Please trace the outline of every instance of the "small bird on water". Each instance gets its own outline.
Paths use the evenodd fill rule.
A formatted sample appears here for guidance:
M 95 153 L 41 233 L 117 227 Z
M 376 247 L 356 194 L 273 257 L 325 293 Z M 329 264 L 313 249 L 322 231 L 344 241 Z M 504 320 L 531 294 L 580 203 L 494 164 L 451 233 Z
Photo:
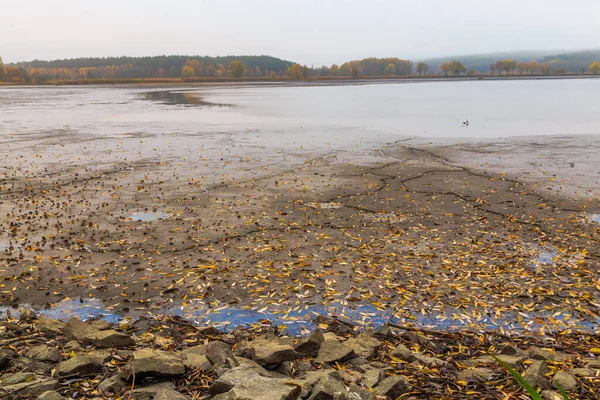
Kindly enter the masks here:
M 463 123 L 464 128 L 465 127 L 468 127 L 470 123 L 469 122 L 467 118 Z

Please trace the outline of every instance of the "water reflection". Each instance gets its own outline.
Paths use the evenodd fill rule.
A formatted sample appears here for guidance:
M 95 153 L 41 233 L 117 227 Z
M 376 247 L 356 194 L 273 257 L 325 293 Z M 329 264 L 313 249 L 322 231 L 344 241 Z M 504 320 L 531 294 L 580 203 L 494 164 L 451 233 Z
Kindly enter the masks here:
M 590 216 L 590 220 L 593 222 L 598 223 L 600 223 L 600 214 L 594 214 Z
M 234 106 L 231 104 L 224 104 L 205 101 L 203 97 L 199 96 L 198 92 L 194 91 L 169 91 L 154 91 L 142 93 L 142 98 L 146 100 L 157 102 L 168 105 L 202 106 L 203 107 L 224 107 L 228 108 Z
M 133 221 L 144 222 L 151 222 L 163 220 L 170 218 L 172 215 L 165 212 L 133 212 L 128 218 Z
M 568 329 L 590 333 L 600 333 L 600 318 L 593 319 L 580 317 L 568 310 L 549 312 L 510 312 L 496 313 L 492 310 L 477 310 L 437 305 L 428 312 L 415 312 L 387 307 L 379 307 L 369 304 L 330 303 L 325 305 L 317 304 L 307 304 L 289 307 L 278 304 L 255 307 L 244 307 L 209 304 L 199 300 L 192 300 L 182 305 L 164 309 L 159 312 L 139 311 L 126 317 L 136 319 L 142 316 L 178 315 L 200 326 L 213 326 L 225 331 L 231 331 L 240 326 L 250 326 L 260 324 L 278 326 L 293 335 L 304 335 L 314 329 L 314 318 L 318 315 L 335 316 L 356 325 L 361 329 L 370 328 L 376 329 L 388 322 L 428 329 L 449 330 L 495 330 L 507 333 L 517 333 L 532 332 L 550 333 Z M 84 320 L 101 318 L 115 324 L 126 318 L 116 313 L 97 299 L 79 300 L 70 299 L 59 302 L 44 310 L 36 311 L 42 316 L 66 321 L 74 316 Z M 19 309 L 7 307 L 0 307 L 0 319 L 19 316 Z

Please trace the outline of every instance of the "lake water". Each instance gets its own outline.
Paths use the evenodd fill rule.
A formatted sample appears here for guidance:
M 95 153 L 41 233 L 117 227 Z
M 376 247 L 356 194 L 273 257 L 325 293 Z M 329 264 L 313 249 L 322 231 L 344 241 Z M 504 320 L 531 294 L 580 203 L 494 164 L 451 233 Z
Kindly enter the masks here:
M 111 87 L 0 87 L 0 134 L 25 134 L 61 131 L 113 137 L 144 136 L 205 136 L 281 148 L 307 147 L 317 149 L 327 146 L 338 149 L 376 145 L 408 137 L 443 138 L 457 137 L 472 138 L 493 138 L 528 135 L 600 134 L 600 116 L 597 95 L 600 91 L 600 79 L 576 79 L 554 80 L 412 82 L 335 86 L 314 85 L 286 86 L 258 84 L 237 86 L 225 85 L 167 88 Z M 465 128 L 462 123 L 466 118 L 471 124 Z

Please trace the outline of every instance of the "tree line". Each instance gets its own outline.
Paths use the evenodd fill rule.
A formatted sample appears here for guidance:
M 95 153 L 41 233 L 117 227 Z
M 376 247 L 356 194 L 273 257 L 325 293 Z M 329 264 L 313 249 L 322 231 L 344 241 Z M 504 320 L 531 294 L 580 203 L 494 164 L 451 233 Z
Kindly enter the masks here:
M 285 79 L 300 80 L 318 77 L 335 77 L 358 78 L 403 76 L 437 74 L 450 76 L 475 75 L 480 73 L 466 67 L 462 62 L 455 60 L 443 63 L 439 67 L 439 71 L 430 71 L 429 65 L 424 62 L 413 63 L 412 61 L 398 58 L 369 58 L 346 62 L 340 65 L 334 64 L 330 66 L 310 67 L 268 56 L 240 56 L 214 57 L 158 56 L 154 57 L 85 58 L 66 60 L 44 61 L 35 60 L 30 62 L 17 63 L 4 66 L 0 57 L 0 81 L 16 83 L 23 82 L 42 83 L 56 81 L 88 80 L 101 79 L 180 78 L 191 81 L 204 78 L 250 78 L 265 77 L 273 79 Z M 542 63 L 537 61 L 519 62 L 509 59 L 496 61 L 489 66 L 489 75 L 534 74 L 565 74 L 565 69 L 553 67 L 552 61 Z M 593 62 L 587 67 L 591 73 L 600 74 L 600 62 Z

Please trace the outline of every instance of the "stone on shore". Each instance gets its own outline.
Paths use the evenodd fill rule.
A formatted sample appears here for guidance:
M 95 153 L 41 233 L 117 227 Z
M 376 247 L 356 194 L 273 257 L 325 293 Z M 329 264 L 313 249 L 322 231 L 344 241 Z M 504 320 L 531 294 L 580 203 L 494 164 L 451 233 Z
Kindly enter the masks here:
M 375 394 L 382 396 L 387 396 L 393 399 L 395 399 L 405 393 L 410 391 L 410 385 L 407 377 L 402 375 L 394 375 L 386 378 L 377 385 L 374 389 Z
M 120 376 L 115 375 L 105 379 L 98 384 L 97 388 L 98 392 L 102 395 L 108 396 L 112 394 L 117 395 L 121 393 L 125 388 L 127 384 Z
M 5 396 L 10 395 L 10 398 L 17 398 L 21 397 L 26 398 L 30 398 L 38 396 L 45 392 L 56 389 L 58 385 L 58 380 L 52 379 L 45 380 L 39 379 L 12 385 L 0 385 L 0 398 L 8 398 Z
M 486 382 L 491 379 L 494 374 L 494 370 L 487 368 L 469 368 L 462 371 L 458 374 L 458 380 Z
M 190 399 L 186 396 L 178 392 L 173 389 L 159 389 L 156 393 L 153 399 L 154 400 L 188 400 Z
M 53 390 L 51 390 L 45 392 L 38 396 L 36 400 L 62 400 L 66 398 L 64 397 L 57 392 Z
M 257 376 L 267 377 L 268 373 L 265 369 L 256 363 L 250 360 L 237 367 L 228 370 L 215 381 L 212 384 L 209 388 L 209 392 L 212 396 L 230 391 L 233 387 L 240 383 L 251 379 Z
M 238 383 L 232 389 L 225 393 L 220 394 L 214 397 L 213 400 L 248 400 L 252 399 L 271 400 L 296 400 L 301 392 L 300 386 L 283 380 L 254 375 L 247 380 Z
M 341 343 L 336 340 L 325 340 L 321 345 L 318 354 L 317 358 L 315 360 L 316 363 L 324 363 L 341 362 L 349 360 L 356 357 L 354 350 L 343 343 Z
M 36 327 L 37 330 L 47 335 L 57 335 L 62 333 L 66 325 L 64 322 L 58 320 L 43 318 L 38 320 Z
M 381 342 L 377 339 L 376 339 L 371 331 L 366 331 L 361 333 L 357 336 L 353 338 L 348 339 L 344 344 L 350 348 L 354 350 L 355 354 L 359 357 L 370 358 L 375 355 L 376 351 L 381 347 Z
M 345 399 L 348 397 L 349 393 L 345 386 L 339 380 L 335 379 L 330 375 L 328 375 L 321 378 L 314 387 L 311 392 L 310 396 L 307 400 L 324 400 Z
M 124 368 L 122 376 L 125 380 L 130 381 L 135 377 L 136 381 L 148 376 L 163 377 L 174 377 L 179 376 L 185 373 L 185 367 L 181 358 L 173 353 L 161 350 L 143 349 L 144 350 L 134 351 L 132 359 L 129 360 Z
M 206 347 L 206 351 L 205 355 L 212 364 L 216 366 L 223 365 L 227 365 L 231 367 L 237 366 L 238 364 L 232 351 L 229 344 L 219 341 L 209 343 Z
M 552 385 L 558 389 L 559 385 L 566 391 L 571 391 L 577 389 L 578 385 L 577 379 L 573 375 L 563 371 L 558 371 L 555 375 L 552 380 Z
M 61 359 L 61 355 L 58 349 L 44 345 L 37 345 L 39 346 L 34 346 L 27 350 L 28 351 L 24 354 L 28 357 L 38 361 L 53 363 L 58 363 Z
M 182 354 L 184 366 L 190 369 L 196 369 L 202 371 L 206 371 L 211 370 L 212 366 L 209 360 L 205 355 L 201 355 L 193 353 Z
M 59 376 L 68 376 L 73 375 L 86 376 L 95 374 L 102 370 L 102 363 L 97 358 L 84 354 L 78 354 L 68 360 L 64 361 L 57 365 L 56 370 L 56 374 Z
M 133 392 L 129 391 L 125 392 L 122 398 L 126 399 L 139 400 L 153 400 L 154 396 L 161 390 L 175 389 L 175 385 L 171 382 L 162 382 L 158 383 L 136 387 L 134 388 Z
M 302 355 L 316 357 L 321 345 L 325 340 L 321 330 L 315 329 L 311 334 L 304 338 L 296 345 L 295 350 L 298 353 Z
M 277 367 L 282 361 L 292 361 L 298 358 L 299 354 L 295 352 L 290 342 L 286 340 L 274 337 L 269 339 L 268 338 L 260 337 L 253 341 L 250 345 L 253 350 L 253 360 L 263 367 L 268 368 L 272 368 Z
M 65 326 L 64 332 L 66 336 L 74 338 L 81 343 L 94 345 L 99 348 L 124 347 L 133 346 L 135 343 L 133 339 L 128 335 L 114 330 L 99 330 L 87 324 L 76 318 L 71 318 Z

